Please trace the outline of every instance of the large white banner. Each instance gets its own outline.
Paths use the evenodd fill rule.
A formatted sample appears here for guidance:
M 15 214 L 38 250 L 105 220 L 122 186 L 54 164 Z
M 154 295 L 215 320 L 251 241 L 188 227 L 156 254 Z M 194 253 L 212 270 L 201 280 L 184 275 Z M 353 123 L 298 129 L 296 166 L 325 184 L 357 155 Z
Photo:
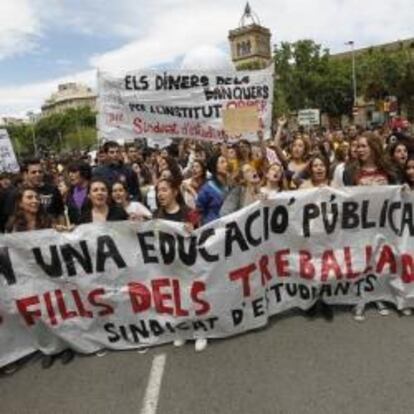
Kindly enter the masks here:
M 100 137 L 106 140 L 130 140 L 140 138 L 148 138 L 154 142 L 174 137 L 213 141 L 231 140 L 244 138 L 257 141 L 256 131 L 253 131 L 231 135 L 223 124 L 224 112 L 238 108 L 255 107 L 259 118 L 259 126 L 266 135 L 270 135 L 273 95 L 273 67 L 259 71 L 237 72 L 168 71 L 159 72 L 143 71 L 129 72 L 120 77 L 103 72 L 98 73 L 98 87 L 99 91 L 98 108 L 98 126 Z M 231 131 L 238 125 L 232 125 Z
M 83 225 L 69 233 L 60 233 L 50 230 L 5 235 L 0 238 L 0 366 L 38 349 L 48 353 L 69 347 L 88 354 L 101 348 L 124 349 L 161 344 L 179 338 L 221 338 L 264 326 L 270 316 L 294 308 L 307 309 L 320 297 L 330 304 L 360 304 L 383 300 L 394 304 L 397 308 L 414 307 L 414 245 L 413 196 L 397 187 L 369 187 L 335 191 L 329 188 L 280 194 L 277 199 L 256 204 L 187 234 L 181 223 L 155 221 L 139 224 L 130 222 Z
M 0 129 L 0 172 L 8 172 L 15 173 L 20 171 L 20 168 L 16 158 L 15 154 L 10 138 L 6 129 Z

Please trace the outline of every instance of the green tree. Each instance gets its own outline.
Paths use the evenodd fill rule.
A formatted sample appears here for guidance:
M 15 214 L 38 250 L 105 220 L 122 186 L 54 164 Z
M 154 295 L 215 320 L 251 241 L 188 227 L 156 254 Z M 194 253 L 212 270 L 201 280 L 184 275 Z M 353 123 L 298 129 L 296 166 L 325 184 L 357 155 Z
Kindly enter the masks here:
M 95 143 L 97 134 L 96 129 L 96 113 L 92 111 L 89 107 L 81 107 L 83 108 L 70 109 L 62 113 L 54 114 L 40 118 L 33 126 L 26 126 L 21 130 L 13 131 L 11 135 L 13 135 L 18 143 L 22 143 L 22 150 L 27 151 L 33 151 L 33 144 L 28 137 L 30 138 L 32 127 L 35 134 L 38 148 L 44 151 L 52 150 L 60 152 L 65 150 L 80 149 L 86 149 Z
M 301 109 L 315 107 L 326 113 L 336 116 L 343 113 L 350 113 L 352 106 L 352 88 L 350 72 L 344 63 L 330 58 L 329 51 L 325 49 L 311 40 L 301 40 L 294 43 L 283 42 L 280 46 L 275 49 L 275 55 L 274 59 L 276 76 L 274 102 L 275 102 L 274 111 L 277 116 L 287 111 L 297 111 Z
M 30 154 L 34 154 L 35 150 L 33 136 L 34 133 L 33 126 L 25 124 L 21 125 L 11 125 L 6 127 L 16 154 L 20 157 L 26 156 Z

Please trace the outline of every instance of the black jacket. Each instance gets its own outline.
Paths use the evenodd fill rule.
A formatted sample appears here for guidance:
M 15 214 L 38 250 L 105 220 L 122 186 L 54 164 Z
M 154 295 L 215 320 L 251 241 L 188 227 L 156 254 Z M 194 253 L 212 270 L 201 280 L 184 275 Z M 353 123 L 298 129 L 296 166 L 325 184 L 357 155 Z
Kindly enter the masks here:
M 128 215 L 123 208 L 115 205 L 110 205 L 107 217 L 107 221 L 121 221 L 126 220 L 128 219 Z M 92 221 L 92 210 L 91 208 L 88 208 L 84 209 L 81 215 L 79 220 L 79 224 L 84 224 L 93 222 Z

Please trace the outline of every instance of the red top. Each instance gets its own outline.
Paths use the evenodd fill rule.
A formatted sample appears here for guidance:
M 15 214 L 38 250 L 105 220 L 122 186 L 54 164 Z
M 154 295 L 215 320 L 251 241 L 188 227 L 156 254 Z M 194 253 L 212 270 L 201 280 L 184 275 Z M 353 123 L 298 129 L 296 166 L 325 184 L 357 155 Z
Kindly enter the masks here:
M 383 172 L 377 169 L 373 170 L 362 170 L 364 169 L 360 170 L 356 177 L 356 184 L 359 185 L 371 186 L 374 185 L 388 185 L 389 181 L 387 175 Z

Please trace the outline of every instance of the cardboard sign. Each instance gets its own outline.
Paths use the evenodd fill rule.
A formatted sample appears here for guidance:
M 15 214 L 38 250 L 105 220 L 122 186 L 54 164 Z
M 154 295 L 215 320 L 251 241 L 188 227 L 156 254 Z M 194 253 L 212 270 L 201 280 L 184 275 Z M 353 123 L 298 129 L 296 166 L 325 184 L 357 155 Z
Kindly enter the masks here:
M 308 109 L 304 110 L 300 110 L 298 113 L 298 121 L 299 125 L 304 126 L 313 126 L 320 125 L 320 110 L 318 109 Z
M 257 106 L 247 106 L 249 107 L 227 109 L 222 111 L 223 123 L 225 131 L 230 135 L 235 135 L 249 133 L 253 133 L 257 132 L 260 128 L 259 121 L 259 114 Z

